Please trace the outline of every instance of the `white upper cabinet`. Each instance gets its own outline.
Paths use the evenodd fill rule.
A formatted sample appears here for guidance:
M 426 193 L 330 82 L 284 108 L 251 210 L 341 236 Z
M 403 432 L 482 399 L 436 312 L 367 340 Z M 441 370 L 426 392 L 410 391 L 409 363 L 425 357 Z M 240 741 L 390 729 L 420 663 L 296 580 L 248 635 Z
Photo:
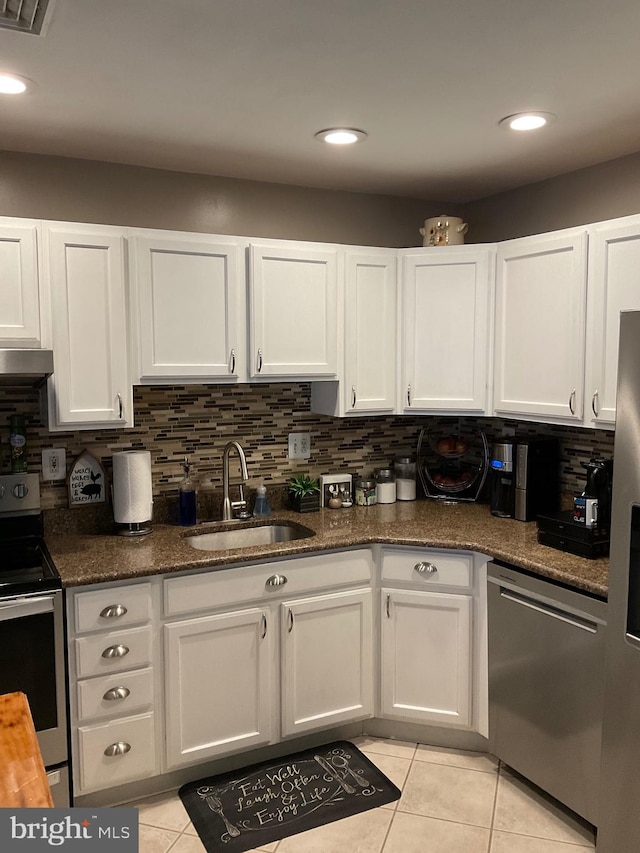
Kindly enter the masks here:
M 128 336 L 126 302 L 126 278 L 124 256 L 124 231 L 112 227 L 45 222 L 43 228 L 45 270 L 51 302 L 51 336 L 54 352 L 54 375 L 48 380 L 49 429 L 87 429 L 97 427 L 131 426 L 133 422 L 132 390 L 128 368 Z
M 340 383 L 320 382 L 312 384 L 312 411 L 337 416 L 348 416 L 367 414 L 390 414 L 395 410 L 397 353 L 396 336 L 397 269 L 397 250 L 393 249 L 345 249 L 344 298 L 345 311 L 344 328 L 340 330 L 343 344 L 342 378 Z
M 0 223 L 0 345 L 6 347 L 40 348 L 41 342 L 40 307 L 37 250 L 38 222 L 24 219 L 1 218 Z
M 441 247 L 401 252 L 402 263 L 400 332 L 401 336 L 401 374 L 399 410 L 405 412 L 425 411 L 447 413 L 465 412 L 485 414 L 488 406 L 488 371 L 490 316 L 494 262 L 494 246 L 468 247 Z
M 253 378 L 335 378 L 337 369 L 338 286 L 337 249 L 329 245 L 284 243 L 250 244 L 249 303 L 249 375 Z
M 508 241 L 498 245 L 497 261 L 494 381 L 494 408 L 497 415 L 544 421 L 582 422 L 584 373 L 587 237 L 585 230 L 572 229 L 558 232 Z
M 246 340 L 244 319 L 245 305 L 245 281 L 242 245 L 237 239 L 183 233 L 145 231 L 131 231 L 130 258 L 138 337 L 138 361 L 134 372 L 141 382 L 194 380 L 201 382 L 237 381 L 244 375 Z
M 640 215 L 598 224 L 589 228 L 589 250 L 585 406 L 585 426 L 610 428 L 615 424 L 620 311 L 640 309 Z

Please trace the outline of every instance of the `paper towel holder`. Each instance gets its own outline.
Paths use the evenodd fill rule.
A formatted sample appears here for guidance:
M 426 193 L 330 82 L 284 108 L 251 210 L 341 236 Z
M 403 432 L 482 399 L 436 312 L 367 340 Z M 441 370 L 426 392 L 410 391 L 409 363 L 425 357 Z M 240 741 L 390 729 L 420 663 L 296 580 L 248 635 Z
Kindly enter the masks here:
M 112 502 L 114 512 L 115 534 L 130 537 L 149 535 L 152 531 L 151 522 L 153 511 L 150 452 L 130 450 L 113 454 Z M 124 492 L 120 491 L 119 486 L 124 486 Z

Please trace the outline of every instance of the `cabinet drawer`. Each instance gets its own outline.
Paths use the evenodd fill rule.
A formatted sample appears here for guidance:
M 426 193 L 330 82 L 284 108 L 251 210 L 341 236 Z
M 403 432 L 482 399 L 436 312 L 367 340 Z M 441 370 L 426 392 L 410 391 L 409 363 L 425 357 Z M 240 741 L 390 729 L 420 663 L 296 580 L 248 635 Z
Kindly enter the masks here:
M 80 789 L 82 793 L 111 787 L 129 781 L 154 775 L 156 768 L 154 737 L 154 716 L 152 712 L 107 723 L 78 728 L 78 768 Z M 121 754 L 105 755 L 110 747 L 122 750 Z
M 149 707 L 153 700 L 153 687 L 152 668 L 145 669 L 83 680 L 77 683 L 78 699 L 78 719 L 83 720 L 94 718 L 127 714 Z
M 124 625 L 149 622 L 151 614 L 151 583 L 136 584 L 84 592 L 73 593 L 73 604 L 74 624 L 76 633 L 100 630 L 114 630 Z
M 357 583 L 369 583 L 372 575 L 373 558 L 369 548 L 355 551 L 316 555 L 255 565 L 168 578 L 164 582 L 164 607 L 166 615 L 172 616 L 257 600 L 263 601 L 273 598 Z
M 104 674 L 146 665 L 151 662 L 151 630 L 149 626 L 122 631 L 116 631 L 88 637 L 82 637 L 74 640 L 76 655 L 76 677 Z
M 423 549 L 385 549 L 382 556 L 382 581 L 387 582 L 402 582 L 411 583 L 425 587 L 450 586 L 469 588 L 473 583 L 473 555 L 467 552 L 427 550 Z

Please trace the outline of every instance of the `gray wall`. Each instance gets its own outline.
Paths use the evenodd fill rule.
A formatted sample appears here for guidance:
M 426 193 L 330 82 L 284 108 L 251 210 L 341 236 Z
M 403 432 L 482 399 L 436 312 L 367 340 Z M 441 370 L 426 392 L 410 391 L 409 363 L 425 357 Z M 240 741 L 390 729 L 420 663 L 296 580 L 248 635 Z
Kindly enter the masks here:
M 418 230 L 425 218 L 443 213 L 442 203 L 377 195 L 322 190 L 65 158 L 0 151 L 0 215 L 211 233 L 394 247 L 420 246 L 423 242 Z M 446 213 L 453 215 L 458 213 L 460 206 L 447 205 Z
M 470 225 L 468 242 L 490 242 L 544 232 L 633 214 L 640 213 L 640 153 L 627 156 L 489 197 L 467 205 L 464 211 Z

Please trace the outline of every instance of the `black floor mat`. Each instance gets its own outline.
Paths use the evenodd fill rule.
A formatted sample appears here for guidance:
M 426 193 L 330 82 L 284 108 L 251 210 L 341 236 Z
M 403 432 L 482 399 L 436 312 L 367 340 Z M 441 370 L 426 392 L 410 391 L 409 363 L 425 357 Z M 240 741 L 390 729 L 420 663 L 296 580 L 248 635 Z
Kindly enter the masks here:
M 339 741 L 232 772 L 210 777 L 181 786 L 179 794 L 208 853 L 240 853 L 345 817 L 392 802 L 400 797 L 401 792 L 377 767 L 350 742 Z

